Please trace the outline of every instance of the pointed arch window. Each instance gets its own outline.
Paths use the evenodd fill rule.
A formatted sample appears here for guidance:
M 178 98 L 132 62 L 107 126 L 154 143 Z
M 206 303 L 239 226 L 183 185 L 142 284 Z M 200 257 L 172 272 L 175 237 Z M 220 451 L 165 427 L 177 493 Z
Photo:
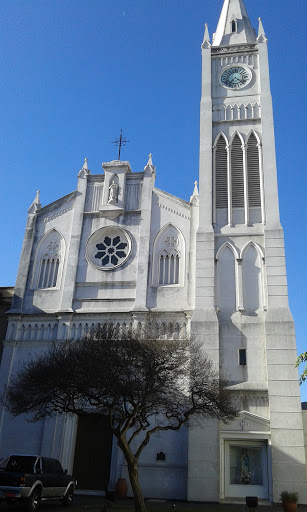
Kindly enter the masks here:
M 232 193 L 232 208 L 239 208 L 244 207 L 244 182 L 243 159 L 243 153 L 242 142 L 238 134 L 236 134 L 233 140 L 231 147 L 231 171 Z
M 238 254 L 234 246 L 226 241 L 219 249 L 216 256 L 217 268 L 216 304 L 221 311 L 225 311 L 232 312 L 236 311 L 237 305 L 237 294 L 238 282 L 236 268 L 236 263 Z
M 173 225 L 169 224 L 162 229 L 157 236 L 154 244 L 153 255 L 153 265 L 152 282 L 153 286 L 182 285 L 184 280 L 184 240 L 182 235 L 178 229 Z
M 261 287 L 261 263 L 258 252 L 252 244 L 244 252 L 242 271 L 243 293 L 243 299 L 244 309 L 247 311 L 255 311 L 259 309 L 261 301 L 260 295 Z
M 248 180 L 248 198 L 250 207 L 257 207 L 261 206 L 260 176 L 259 157 L 258 142 L 253 132 L 248 139 L 247 150 L 247 158 Z
M 228 159 L 226 145 L 226 140 L 221 134 L 216 145 L 215 158 L 215 167 L 216 197 L 216 208 L 220 209 L 223 208 L 227 208 L 228 202 L 228 194 L 227 165 L 227 161 Z
M 236 33 L 237 29 L 237 24 L 235 20 L 232 20 L 231 25 L 231 31 L 232 33 Z
M 60 282 L 63 264 L 64 248 L 64 240 L 61 234 L 57 230 L 53 229 L 43 237 L 39 243 L 36 254 L 32 283 L 33 288 L 43 289 L 48 288 L 54 288 L 58 287 Z

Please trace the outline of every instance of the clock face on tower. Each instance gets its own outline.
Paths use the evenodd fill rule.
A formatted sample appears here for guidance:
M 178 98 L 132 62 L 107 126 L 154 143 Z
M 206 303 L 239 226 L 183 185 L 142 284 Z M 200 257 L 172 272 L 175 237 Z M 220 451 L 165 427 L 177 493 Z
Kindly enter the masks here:
M 223 69 L 220 75 L 220 82 L 223 87 L 231 89 L 237 89 L 242 88 L 249 84 L 251 80 L 252 76 L 251 70 L 249 68 L 241 66 L 237 66 L 231 65 Z

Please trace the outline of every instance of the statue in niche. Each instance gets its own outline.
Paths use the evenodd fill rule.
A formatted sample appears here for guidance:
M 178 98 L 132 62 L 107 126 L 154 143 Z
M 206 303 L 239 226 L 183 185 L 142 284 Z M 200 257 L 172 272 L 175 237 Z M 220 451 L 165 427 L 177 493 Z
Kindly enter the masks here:
M 108 204 L 116 204 L 118 201 L 118 191 L 119 187 L 117 183 L 116 183 L 114 179 L 109 187 L 109 191 Z
M 248 452 L 248 450 L 244 448 L 242 448 L 241 453 L 241 482 L 246 485 L 250 484 L 251 478 L 251 474 L 249 466 L 250 464 Z

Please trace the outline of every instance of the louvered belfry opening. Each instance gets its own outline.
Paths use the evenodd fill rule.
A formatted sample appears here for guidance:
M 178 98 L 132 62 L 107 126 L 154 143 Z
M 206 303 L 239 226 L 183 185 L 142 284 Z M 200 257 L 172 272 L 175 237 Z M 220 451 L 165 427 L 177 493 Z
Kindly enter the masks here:
M 240 134 L 236 132 L 228 150 L 228 142 L 223 133 L 220 133 L 214 149 L 214 159 L 215 205 L 216 210 L 214 221 L 224 226 L 226 222 L 230 225 L 237 224 L 246 224 L 262 222 L 264 218 L 261 209 L 262 203 L 261 180 L 261 146 L 255 133 L 251 132 L 250 136 L 247 139 L 247 144 L 244 143 Z M 217 211 L 223 209 L 224 212 L 217 213 Z M 225 214 L 227 210 L 227 219 Z
M 259 153 L 257 140 L 254 134 L 252 133 L 248 140 L 247 153 L 248 184 L 248 191 L 249 207 L 257 207 L 261 206 L 260 178 L 259 163 Z
M 231 147 L 231 170 L 232 192 L 232 208 L 244 208 L 244 183 L 243 160 L 243 155 L 242 142 L 238 134 L 234 138 Z
M 227 169 L 227 157 L 226 142 L 223 136 L 220 136 L 218 142 L 217 142 L 215 158 L 216 158 L 216 173 L 215 177 L 216 183 L 216 208 L 220 209 L 227 208 L 228 204 Z

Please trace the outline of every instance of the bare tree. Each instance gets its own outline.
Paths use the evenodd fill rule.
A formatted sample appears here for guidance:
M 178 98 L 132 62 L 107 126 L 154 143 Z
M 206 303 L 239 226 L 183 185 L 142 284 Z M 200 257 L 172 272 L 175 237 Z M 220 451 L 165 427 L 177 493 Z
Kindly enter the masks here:
M 192 342 L 180 340 L 161 340 L 129 333 L 120 333 L 114 328 L 96 330 L 81 341 L 67 342 L 58 342 L 48 351 L 24 364 L 20 371 L 13 378 L 2 396 L 1 401 L 13 416 L 28 414 L 33 422 L 51 416 L 56 413 L 89 414 L 95 412 L 108 417 L 110 428 L 116 438 L 126 460 L 132 489 L 134 496 L 136 512 L 145 512 L 146 509 L 138 477 L 138 462 L 143 449 L 148 443 L 155 432 L 170 430 L 176 431 L 186 424 L 193 425 L 206 418 L 214 418 L 227 422 L 235 417 L 236 409 L 222 381 L 212 363 L 201 349 Z

